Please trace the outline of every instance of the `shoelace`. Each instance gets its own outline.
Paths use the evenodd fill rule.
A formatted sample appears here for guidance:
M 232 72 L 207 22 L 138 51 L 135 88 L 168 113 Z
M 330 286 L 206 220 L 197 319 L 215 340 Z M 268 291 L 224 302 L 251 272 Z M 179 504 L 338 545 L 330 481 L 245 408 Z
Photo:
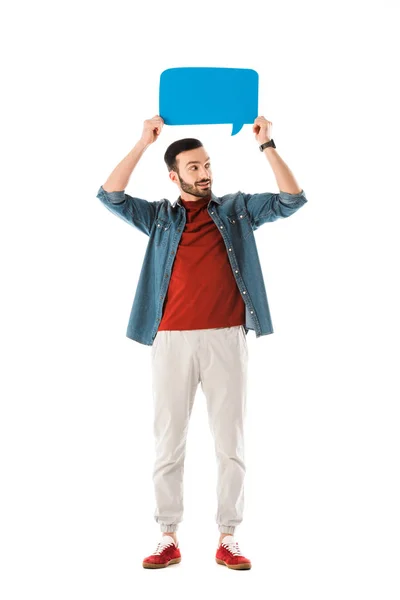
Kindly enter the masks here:
M 157 547 L 154 553 L 152 554 L 156 555 L 160 555 L 167 547 L 175 545 L 172 543 L 162 542 L 158 542 Z
M 222 545 L 228 549 L 233 555 L 241 555 L 241 552 L 238 545 L 238 542 L 226 542 L 228 543 L 222 542 Z

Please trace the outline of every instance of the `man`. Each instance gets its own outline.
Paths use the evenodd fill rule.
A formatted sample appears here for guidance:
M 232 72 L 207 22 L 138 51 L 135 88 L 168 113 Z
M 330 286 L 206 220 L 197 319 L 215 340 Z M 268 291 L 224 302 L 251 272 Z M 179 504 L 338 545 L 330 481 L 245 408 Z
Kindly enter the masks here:
M 144 122 L 142 137 L 129 154 L 120 162 L 96 195 L 109 210 L 150 237 L 127 329 L 127 337 L 152 347 L 152 368 L 156 457 L 153 475 L 156 501 L 155 519 L 163 533 L 153 554 L 144 559 L 143 568 L 158 568 L 181 562 L 176 530 L 183 517 L 183 475 L 187 430 L 198 382 L 206 396 L 209 421 L 214 440 L 218 466 L 218 508 L 216 518 L 220 535 L 215 558 L 218 563 L 233 569 L 251 569 L 251 561 L 242 555 L 233 533 L 243 519 L 245 471 L 243 429 L 245 415 L 248 353 L 246 335 L 253 328 L 257 337 L 273 333 L 267 298 L 253 232 L 263 224 L 292 214 L 307 202 L 304 192 L 278 153 L 271 137 L 272 123 L 261 116 L 254 119 L 253 130 L 256 140 L 273 169 L 280 192 L 252 194 L 239 192 L 218 197 L 212 191 L 213 177 L 210 157 L 200 141 L 192 138 L 179 139 L 168 147 L 164 156 L 170 179 L 179 187 L 180 197 L 172 204 L 166 199 L 151 202 L 125 194 L 130 175 L 147 148 L 158 139 L 165 122 L 157 115 Z

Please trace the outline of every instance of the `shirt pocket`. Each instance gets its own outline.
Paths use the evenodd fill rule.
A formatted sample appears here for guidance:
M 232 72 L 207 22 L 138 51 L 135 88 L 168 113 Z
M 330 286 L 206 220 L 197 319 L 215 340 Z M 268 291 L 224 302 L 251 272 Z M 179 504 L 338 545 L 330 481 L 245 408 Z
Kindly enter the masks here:
M 245 207 L 226 216 L 230 224 L 230 229 L 234 238 L 240 238 L 245 239 L 253 233 L 250 217 Z
M 158 247 L 163 247 L 166 245 L 170 232 L 171 223 L 158 217 L 155 221 L 155 245 Z

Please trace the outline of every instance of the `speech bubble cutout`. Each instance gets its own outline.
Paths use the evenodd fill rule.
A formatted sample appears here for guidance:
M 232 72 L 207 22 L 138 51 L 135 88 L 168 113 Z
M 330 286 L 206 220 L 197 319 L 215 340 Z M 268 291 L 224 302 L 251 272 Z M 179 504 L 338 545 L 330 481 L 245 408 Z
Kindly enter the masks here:
M 258 73 L 251 69 L 227 68 L 192 67 L 166 69 L 161 74 L 160 79 L 159 102 L 159 114 L 167 125 L 218 124 L 233 123 L 231 136 L 237 134 L 246 123 L 253 123 L 258 114 Z

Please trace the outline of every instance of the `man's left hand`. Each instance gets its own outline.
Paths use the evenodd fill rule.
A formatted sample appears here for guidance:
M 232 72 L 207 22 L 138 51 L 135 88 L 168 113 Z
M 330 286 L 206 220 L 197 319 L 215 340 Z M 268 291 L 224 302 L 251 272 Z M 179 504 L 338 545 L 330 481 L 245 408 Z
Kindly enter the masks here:
M 264 116 L 258 116 L 255 120 L 253 126 L 253 131 L 255 134 L 256 140 L 258 143 L 260 145 L 271 140 L 272 138 L 272 122 L 268 121 Z

